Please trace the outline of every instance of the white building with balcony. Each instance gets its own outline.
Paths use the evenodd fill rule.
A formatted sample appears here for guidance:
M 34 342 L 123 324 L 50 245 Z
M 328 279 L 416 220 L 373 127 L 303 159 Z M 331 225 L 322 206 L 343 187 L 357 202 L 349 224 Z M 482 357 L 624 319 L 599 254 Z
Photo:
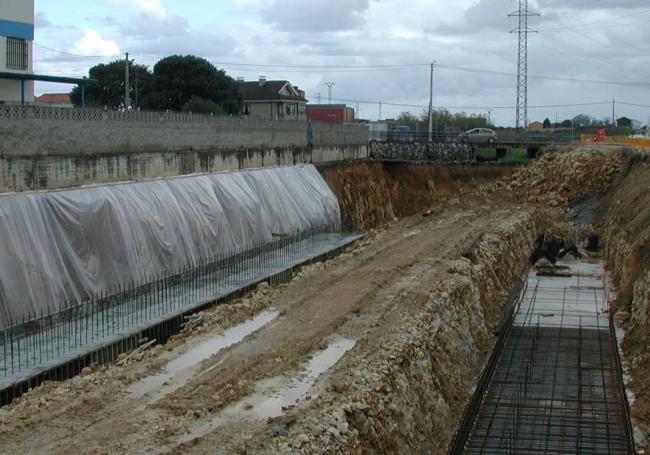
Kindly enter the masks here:
M 34 99 L 34 81 L 22 77 L 33 75 L 33 51 L 34 29 L 34 0 L 0 0 L 0 103 L 31 103 Z

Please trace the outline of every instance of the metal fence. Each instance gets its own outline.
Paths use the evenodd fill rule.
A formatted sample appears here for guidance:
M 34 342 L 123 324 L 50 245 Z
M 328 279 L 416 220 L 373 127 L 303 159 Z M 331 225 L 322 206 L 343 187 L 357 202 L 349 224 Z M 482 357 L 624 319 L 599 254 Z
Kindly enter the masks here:
M 230 294 L 234 291 L 277 275 L 311 258 L 350 242 L 352 237 L 358 236 L 335 233 L 327 228 L 319 228 L 288 236 L 275 238 L 272 242 L 256 245 L 250 249 L 227 255 L 217 254 L 211 259 L 182 270 L 174 270 L 162 276 L 152 276 L 141 282 L 132 282 L 93 296 L 83 302 L 66 302 L 60 310 L 55 312 L 41 311 L 19 321 L 11 321 L 8 327 L 0 330 L 0 389 L 3 383 L 11 383 L 23 373 L 36 370 L 62 359 L 87 352 L 89 348 L 113 337 L 127 336 L 153 324 L 157 321 L 187 312 L 191 308 Z

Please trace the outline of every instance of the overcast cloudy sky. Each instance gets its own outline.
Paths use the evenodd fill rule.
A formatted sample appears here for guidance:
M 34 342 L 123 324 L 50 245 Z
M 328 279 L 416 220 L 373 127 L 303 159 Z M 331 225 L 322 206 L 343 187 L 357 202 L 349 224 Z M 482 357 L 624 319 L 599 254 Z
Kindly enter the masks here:
M 334 82 L 332 101 L 359 100 L 361 117 L 375 119 L 379 114 L 379 101 L 383 101 L 382 117 L 394 117 L 404 110 L 420 114 L 428 103 L 429 68 L 425 64 L 436 59 L 435 105 L 484 114 L 489 110 L 497 124 L 514 125 L 514 109 L 502 107 L 514 106 L 517 39 L 507 32 L 516 27 L 516 20 L 506 16 L 517 8 L 516 0 L 303 0 L 85 0 L 36 0 L 35 70 L 40 73 L 77 76 L 87 74 L 88 67 L 128 51 L 138 63 L 153 66 L 159 57 L 176 53 L 203 56 L 233 77 L 287 79 L 306 90 L 308 98 L 315 103 L 319 92 L 324 103 L 327 98 L 326 80 Z M 529 40 L 529 120 L 563 119 L 583 112 L 599 118 L 611 117 L 611 100 L 650 106 L 650 5 L 647 0 L 530 0 L 530 7 L 542 15 L 530 19 L 530 27 L 540 31 Z M 625 115 L 647 122 L 650 117 L 650 107 L 617 104 L 617 116 Z M 65 86 L 39 84 L 36 92 L 67 91 Z M 584 103 L 604 103 L 570 107 L 533 107 Z M 389 68 L 385 65 L 414 65 L 409 67 Z

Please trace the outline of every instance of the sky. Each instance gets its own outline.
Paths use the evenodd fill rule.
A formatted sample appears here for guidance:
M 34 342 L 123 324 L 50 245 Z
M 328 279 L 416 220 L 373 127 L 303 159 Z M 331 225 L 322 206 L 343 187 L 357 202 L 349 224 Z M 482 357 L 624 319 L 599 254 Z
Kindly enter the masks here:
M 517 53 L 516 19 L 507 16 L 518 8 L 515 0 L 271 0 L 58 0 L 36 0 L 34 68 L 38 74 L 85 76 L 92 65 L 121 58 L 126 51 L 138 63 L 153 67 L 159 58 L 173 54 L 191 54 L 206 58 L 231 76 L 255 80 L 260 76 L 291 81 L 305 91 L 310 102 L 328 102 L 327 82 L 333 82 L 332 101 L 359 108 L 360 117 L 372 120 L 394 117 L 405 111 L 421 114 L 429 103 L 430 62 L 436 61 L 434 73 L 434 107 L 489 116 L 496 125 L 514 126 L 515 116 Z M 530 0 L 529 8 L 541 16 L 530 17 L 529 26 L 539 33 L 529 34 L 529 121 L 563 119 L 584 113 L 600 119 L 612 117 L 612 99 L 616 99 L 616 118 L 624 115 L 648 123 L 650 117 L 650 6 L 647 0 Z M 37 83 L 36 93 L 69 91 L 69 86 Z

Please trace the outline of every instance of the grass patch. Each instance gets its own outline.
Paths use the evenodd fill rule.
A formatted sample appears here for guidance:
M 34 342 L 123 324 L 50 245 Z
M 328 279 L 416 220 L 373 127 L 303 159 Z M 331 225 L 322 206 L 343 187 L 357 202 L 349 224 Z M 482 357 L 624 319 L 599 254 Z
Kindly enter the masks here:
M 524 149 L 512 149 L 512 151 L 499 161 L 504 164 L 517 165 L 526 165 L 530 162 L 527 151 Z
M 520 149 L 513 149 L 498 161 L 500 163 L 508 165 L 527 165 L 530 161 L 526 149 L 518 148 Z M 477 162 L 496 162 L 497 158 L 496 148 L 484 147 L 476 147 L 475 152 Z
M 494 148 L 476 148 L 475 151 L 477 161 L 492 161 L 496 160 L 496 149 Z

